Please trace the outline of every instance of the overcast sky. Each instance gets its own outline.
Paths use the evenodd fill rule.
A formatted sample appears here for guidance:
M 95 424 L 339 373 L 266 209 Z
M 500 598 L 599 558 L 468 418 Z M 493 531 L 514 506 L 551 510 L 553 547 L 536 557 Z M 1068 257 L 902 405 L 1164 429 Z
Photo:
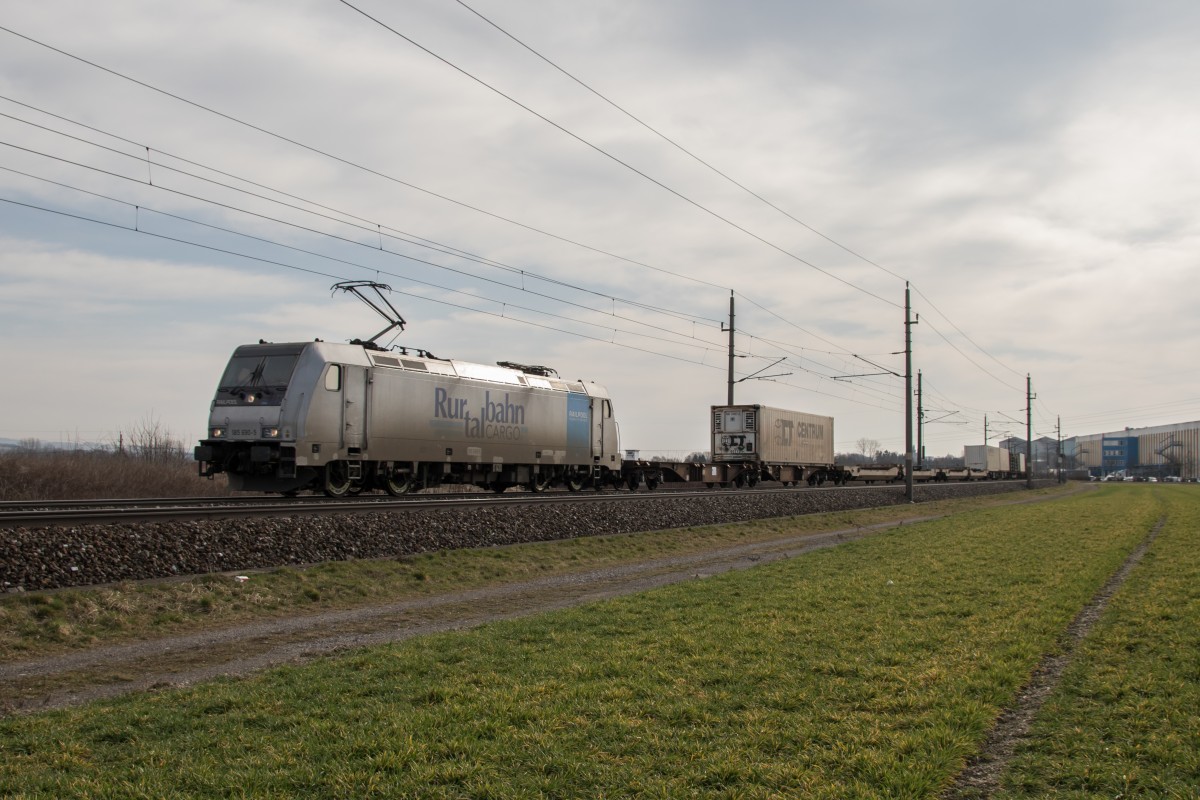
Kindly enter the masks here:
M 913 369 L 922 371 L 929 455 L 956 454 L 988 433 L 1024 434 L 1025 374 L 1033 376 L 1035 434 L 1052 435 L 1059 414 L 1065 436 L 1200 419 L 1198 260 L 1200 252 L 1200 4 L 1193 2 L 758 2 L 411 0 L 200 2 L 46 0 L 5 6 L 0 43 L 0 438 L 106 442 L 151 419 L 189 443 L 203 434 L 216 381 L 233 347 L 246 342 L 367 339 L 385 323 L 351 296 L 329 292 L 335 280 L 387 282 L 408 329 L 394 342 L 462 360 L 539 363 L 610 388 L 626 446 L 651 456 L 707 449 L 708 406 L 725 402 L 728 299 L 736 291 L 736 399 L 834 416 L 837 450 L 852 453 L 861 437 L 904 451 L 903 379 L 904 307 L 905 280 L 913 286 Z

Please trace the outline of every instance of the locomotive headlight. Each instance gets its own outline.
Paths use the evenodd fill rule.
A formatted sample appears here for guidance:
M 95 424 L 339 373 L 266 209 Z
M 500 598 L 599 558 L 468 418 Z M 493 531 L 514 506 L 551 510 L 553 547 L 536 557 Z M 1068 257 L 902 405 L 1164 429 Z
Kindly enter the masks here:
M 262 438 L 274 439 L 280 437 L 280 429 L 276 427 L 264 427 L 262 430 Z
M 256 395 L 252 393 L 245 395 L 245 401 L 250 404 L 254 403 L 256 399 Z
M 210 429 L 210 438 L 223 438 L 225 435 L 225 429 L 222 427 L 214 427 Z

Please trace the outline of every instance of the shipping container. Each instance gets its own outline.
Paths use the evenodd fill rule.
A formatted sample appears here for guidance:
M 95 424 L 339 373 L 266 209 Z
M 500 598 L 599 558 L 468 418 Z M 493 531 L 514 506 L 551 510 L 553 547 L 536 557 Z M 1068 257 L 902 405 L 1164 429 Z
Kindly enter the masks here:
M 1010 468 L 1009 452 L 1004 448 L 987 445 L 965 445 L 964 450 L 964 464 L 966 468 L 975 471 L 985 473 L 990 477 L 996 477 L 1009 472 Z
M 757 462 L 772 464 L 834 465 L 834 418 L 756 405 L 712 406 L 712 453 L 714 462 Z

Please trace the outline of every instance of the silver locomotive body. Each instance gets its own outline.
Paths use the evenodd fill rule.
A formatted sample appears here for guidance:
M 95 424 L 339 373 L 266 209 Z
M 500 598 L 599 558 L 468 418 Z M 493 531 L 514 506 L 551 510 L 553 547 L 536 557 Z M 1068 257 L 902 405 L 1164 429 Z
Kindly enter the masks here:
M 245 345 L 236 349 L 217 389 L 210 416 L 208 437 L 194 450 L 202 476 L 227 472 L 232 487 L 239 490 L 291 493 L 310 488 L 335 496 L 380 488 L 394 494 L 444 483 L 468 483 L 499 490 L 522 484 L 536 491 L 561 483 L 569 487 L 614 485 L 622 478 L 618 429 L 607 392 L 597 384 L 565 381 L 512 368 L 404 355 L 354 344 L 310 343 Z

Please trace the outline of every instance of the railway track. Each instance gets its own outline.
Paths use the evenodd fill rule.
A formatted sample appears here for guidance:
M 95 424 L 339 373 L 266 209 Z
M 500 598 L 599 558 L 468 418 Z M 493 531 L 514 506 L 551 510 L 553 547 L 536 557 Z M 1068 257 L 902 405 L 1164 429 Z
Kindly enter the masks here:
M 549 491 L 544 493 L 514 492 L 500 495 L 482 492 L 472 493 L 418 494 L 400 497 L 372 495 L 341 499 L 312 496 L 285 498 L 273 495 L 212 498 L 162 498 L 0 502 L 0 528 L 188 520 L 300 516 L 340 513 L 360 514 L 402 510 L 406 511 L 439 508 L 480 508 L 507 505 L 533 505 L 588 502 L 622 502 L 636 498 L 704 496 L 711 497 L 724 493 L 751 494 L 789 493 L 815 491 L 839 491 L 839 487 L 811 487 L 735 489 L 713 489 L 686 486 L 678 488 L 661 487 L 654 491 Z M 885 490 L 890 484 L 844 487 L 844 488 Z
M 486 494 L 330 501 L 323 498 L 262 502 L 264 498 L 240 498 L 222 505 L 197 505 L 193 499 L 173 506 L 156 501 L 153 507 L 87 508 L 0 510 L 6 528 L 0 530 L 0 593 L 60 588 L 335 561 L 397 557 L 434 551 L 507 545 L 547 540 L 710 525 L 884 506 L 905 502 L 903 486 L 841 488 L 614 492 Z M 1024 489 L 993 482 L 919 487 L 919 502 Z
M 548 504 L 568 502 L 612 502 L 633 497 L 682 496 L 689 494 L 713 494 L 713 489 L 674 489 L 665 491 L 631 493 L 626 491 L 551 491 L 543 493 L 515 492 L 503 495 L 478 493 L 417 494 L 403 497 L 379 496 L 361 496 L 344 499 L 332 499 L 321 496 L 286 498 L 270 496 L 211 498 L 154 498 L 123 500 L 111 499 L 0 503 L 0 529 L 24 526 L 40 527 L 125 522 L 318 515 L 333 513 L 371 513 L 395 510 L 484 507 L 508 504 Z M 793 489 L 757 489 L 753 491 L 797 491 Z

